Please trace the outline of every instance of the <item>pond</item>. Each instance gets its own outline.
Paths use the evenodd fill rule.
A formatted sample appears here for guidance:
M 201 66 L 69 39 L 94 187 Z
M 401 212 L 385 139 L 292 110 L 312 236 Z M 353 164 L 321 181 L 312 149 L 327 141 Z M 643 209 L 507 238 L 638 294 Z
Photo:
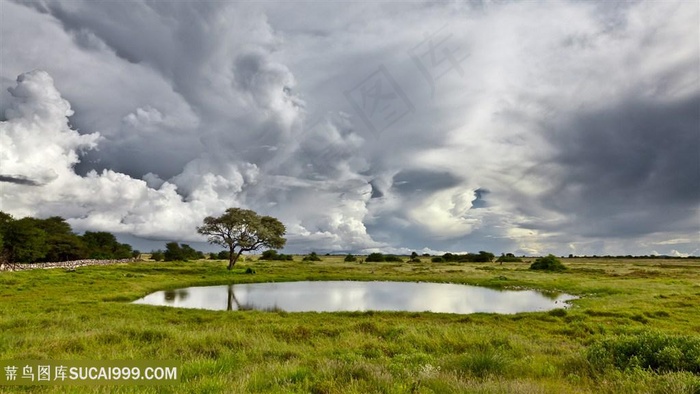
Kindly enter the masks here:
M 155 292 L 133 302 L 140 304 L 216 310 L 257 310 L 299 312 L 380 311 L 390 311 L 431 312 L 465 314 L 481 312 L 489 313 L 510 314 L 522 312 L 543 311 L 568 307 L 568 301 L 578 297 L 559 293 L 546 293 L 530 290 L 496 290 L 483 287 L 443 283 L 371 281 L 300 281 L 296 282 L 256 283 L 188 288 Z

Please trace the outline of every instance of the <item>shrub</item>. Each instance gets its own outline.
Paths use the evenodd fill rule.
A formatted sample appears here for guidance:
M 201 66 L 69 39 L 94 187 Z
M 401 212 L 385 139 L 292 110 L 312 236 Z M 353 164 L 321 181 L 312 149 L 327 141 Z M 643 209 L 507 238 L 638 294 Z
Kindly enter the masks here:
M 166 244 L 166 249 L 164 253 L 163 253 L 165 261 L 184 261 L 195 260 L 204 258 L 204 254 L 201 252 L 194 249 L 186 244 L 179 244 L 176 242 L 170 242 Z
M 160 250 L 156 251 L 152 251 L 151 254 L 151 259 L 155 261 L 161 261 L 164 259 L 164 255 L 162 251 Z
M 403 261 L 400 257 L 393 255 L 388 255 L 384 256 L 384 261 L 387 262 L 403 262 Z
M 473 253 L 459 254 L 446 253 L 441 256 L 445 262 L 492 262 L 495 256 L 492 252 L 481 251 L 477 254 Z
M 506 253 L 508 254 L 503 254 L 495 261 L 500 263 L 509 262 L 522 262 L 522 259 L 514 256 L 512 253 Z
M 440 263 L 446 262 L 446 260 L 442 257 L 436 256 L 438 257 L 433 257 L 431 258 L 431 262 Z
M 96 232 L 86 231 L 81 238 L 83 243 L 86 247 L 88 252 L 88 258 L 101 259 L 117 259 L 130 258 L 132 250 L 131 246 L 117 242 L 116 238 L 113 234 L 106 232 Z
M 311 252 L 311 253 L 303 258 L 302 261 L 322 261 L 320 257 L 319 258 L 316 252 Z
M 267 250 L 262 253 L 262 255 L 259 260 L 278 261 L 289 261 L 293 260 L 293 256 L 291 255 L 282 254 L 278 254 L 276 250 Z
M 567 269 L 556 256 L 550 254 L 545 257 L 537 258 L 533 264 L 530 267 L 531 270 L 559 271 L 563 271 Z
M 266 250 L 264 251 L 263 251 L 260 259 L 263 260 L 275 260 L 275 259 L 278 255 L 277 251 L 275 250 Z
M 382 262 L 386 261 L 384 255 L 381 253 L 370 253 L 365 260 L 367 262 Z
M 345 262 L 353 262 L 357 261 L 357 259 L 354 255 L 350 254 L 348 254 L 344 259 Z
M 605 338 L 594 343 L 587 349 L 587 358 L 592 367 L 601 372 L 613 367 L 623 370 L 638 368 L 650 369 L 659 372 L 676 372 L 685 371 L 697 374 L 700 373 L 700 338 L 691 336 L 676 336 L 653 332 L 644 332 L 636 335 L 627 335 Z

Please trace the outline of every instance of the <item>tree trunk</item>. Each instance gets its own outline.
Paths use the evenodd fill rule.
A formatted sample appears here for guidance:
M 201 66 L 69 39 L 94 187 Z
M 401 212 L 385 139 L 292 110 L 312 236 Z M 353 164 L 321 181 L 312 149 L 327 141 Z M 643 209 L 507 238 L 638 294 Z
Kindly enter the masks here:
M 234 256 L 234 251 L 232 247 L 229 252 L 229 259 L 228 270 L 232 270 L 233 266 L 235 265 L 236 260 Z
M 240 250 L 237 254 L 234 254 L 234 250 L 232 248 L 229 253 L 229 259 L 228 270 L 232 270 L 237 260 L 240 256 L 243 251 L 244 250 Z
M 228 296 L 227 307 L 227 311 L 233 311 L 234 302 L 236 306 L 236 310 L 240 310 L 240 305 L 237 300 L 234 293 L 233 289 L 233 285 L 229 285 L 228 288 Z

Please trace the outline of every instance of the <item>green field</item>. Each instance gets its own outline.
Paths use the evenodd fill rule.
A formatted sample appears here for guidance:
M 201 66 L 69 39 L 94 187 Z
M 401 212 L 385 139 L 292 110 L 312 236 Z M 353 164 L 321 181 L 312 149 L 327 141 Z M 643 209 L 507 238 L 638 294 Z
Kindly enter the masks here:
M 224 261 L 161 263 L 142 262 L 122 265 L 0 273 L 0 359 L 7 360 L 118 360 L 129 359 L 182 361 L 182 383 L 172 386 L 138 386 L 0 387 L 0 391 L 54 392 L 187 392 L 414 393 L 700 393 L 700 340 L 700 262 L 693 260 L 562 259 L 569 269 L 561 274 L 529 271 L 527 263 L 429 263 L 425 257 L 422 263 L 343 263 L 341 257 L 324 257 L 322 262 L 240 262 L 232 272 L 226 270 Z M 194 310 L 128 304 L 155 290 L 246 282 L 343 279 L 453 282 L 501 288 L 526 288 L 559 291 L 581 296 L 569 310 L 508 315 L 363 312 L 353 313 L 300 313 L 243 311 L 237 312 Z M 644 363 L 645 346 L 666 342 L 658 369 Z M 630 365 L 620 366 L 604 351 L 607 345 L 637 354 Z M 256 274 L 244 274 L 246 267 L 254 267 Z

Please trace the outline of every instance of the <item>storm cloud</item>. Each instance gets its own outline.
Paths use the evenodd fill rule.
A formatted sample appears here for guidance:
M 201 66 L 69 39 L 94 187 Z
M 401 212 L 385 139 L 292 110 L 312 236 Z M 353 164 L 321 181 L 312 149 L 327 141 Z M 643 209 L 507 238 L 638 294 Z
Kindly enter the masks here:
M 124 239 L 203 241 L 194 228 L 204 218 L 236 205 L 278 217 L 289 227 L 288 251 L 383 252 L 487 250 L 523 254 L 699 254 L 700 221 L 700 11 L 697 3 L 640 1 L 621 4 L 571 2 L 343 3 L 126 2 L 48 1 L 11 2 L 2 2 L 0 93 L 0 209 L 16 216 L 63 216 L 78 230 L 105 230 L 120 233 Z

